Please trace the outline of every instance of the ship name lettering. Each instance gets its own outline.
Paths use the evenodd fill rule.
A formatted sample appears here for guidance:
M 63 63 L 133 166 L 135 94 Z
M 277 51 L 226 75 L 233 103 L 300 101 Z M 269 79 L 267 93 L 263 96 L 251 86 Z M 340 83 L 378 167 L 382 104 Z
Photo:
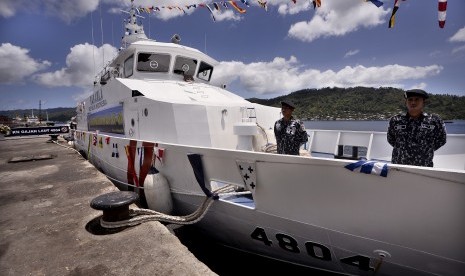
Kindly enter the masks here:
M 92 104 L 89 108 L 89 112 L 90 112 L 101 107 L 105 106 L 107 103 L 105 99 L 101 101 L 96 103 L 97 104 Z
M 91 104 L 93 104 L 102 100 L 103 98 L 103 94 L 101 89 L 93 93 L 90 97 Z

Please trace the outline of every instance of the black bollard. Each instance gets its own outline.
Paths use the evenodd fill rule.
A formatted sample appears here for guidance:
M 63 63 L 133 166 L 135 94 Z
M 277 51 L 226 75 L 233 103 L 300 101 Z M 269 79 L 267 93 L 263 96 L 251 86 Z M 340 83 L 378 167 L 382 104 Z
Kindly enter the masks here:
M 129 213 L 129 205 L 139 200 L 139 196 L 137 193 L 126 191 L 117 191 L 101 195 L 95 198 L 91 201 L 90 206 L 94 209 L 103 211 L 103 215 L 102 219 L 107 222 L 114 222 L 119 221 L 126 220 L 130 218 Z

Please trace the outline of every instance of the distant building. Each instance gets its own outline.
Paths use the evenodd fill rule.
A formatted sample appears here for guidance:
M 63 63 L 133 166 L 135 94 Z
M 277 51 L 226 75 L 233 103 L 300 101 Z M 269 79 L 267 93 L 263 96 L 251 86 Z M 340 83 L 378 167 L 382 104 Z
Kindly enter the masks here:
M 0 115 L 0 124 L 1 124 L 9 126 L 13 125 L 13 120 L 7 116 Z

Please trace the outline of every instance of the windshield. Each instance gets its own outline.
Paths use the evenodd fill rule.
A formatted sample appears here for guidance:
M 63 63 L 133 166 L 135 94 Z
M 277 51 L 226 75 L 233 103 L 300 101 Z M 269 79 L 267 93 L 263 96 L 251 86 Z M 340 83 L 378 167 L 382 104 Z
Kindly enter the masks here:
M 178 56 L 175 63 L 173 72 L 176 74 L 187 75 L 192 76 L 195 74 L 196 66 L 198 62 L 195 59 Z
M 170 63 L 171 56 L 167 54 L 144 53 L 139 53 L 138 55 L 137 66 L 137 71 L 152 72 L 168 72 Z
M 213 66 L 210 65 L 204 62 L 201 62 L 199 68 L 198 75 L 197 73 L 197 78 L 207 81 L 209 81 L 212 75 L 213 70 Z

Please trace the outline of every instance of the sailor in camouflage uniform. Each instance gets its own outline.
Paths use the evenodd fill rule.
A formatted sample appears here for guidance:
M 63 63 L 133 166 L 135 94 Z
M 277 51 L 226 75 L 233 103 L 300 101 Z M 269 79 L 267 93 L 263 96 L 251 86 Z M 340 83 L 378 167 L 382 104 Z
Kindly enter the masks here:
M 390 119 L 387 136 L 387 139 L 390 145 L 393 146 L 392 157 L 392 163 L 397 164 L 404 164 L 409 165 L 433 167 L 433 162 L 434 152 L 446 143 L 446 131 L 445 126 L 441 118 L 437 115 L 424 113 L 423 110 L 428 95 L 425 91 L 418 89 L 405 91 L 406 104 L 408 111 L 406 114 L 401 114 L 394 116 Z
M 274 131 L 277 143 L 277 153 L 280 154 L 299 155 L 299 149 L 302 144 L 308 141 L 308 136 L 304 125 L 301 121 L 297 119 L 292 116 L 292 112 L 294 111 L 295 107 L 291 102 L 287 101 L 281 101 L 282 109 L 283 118 L 282 118 L 275 122 Z

